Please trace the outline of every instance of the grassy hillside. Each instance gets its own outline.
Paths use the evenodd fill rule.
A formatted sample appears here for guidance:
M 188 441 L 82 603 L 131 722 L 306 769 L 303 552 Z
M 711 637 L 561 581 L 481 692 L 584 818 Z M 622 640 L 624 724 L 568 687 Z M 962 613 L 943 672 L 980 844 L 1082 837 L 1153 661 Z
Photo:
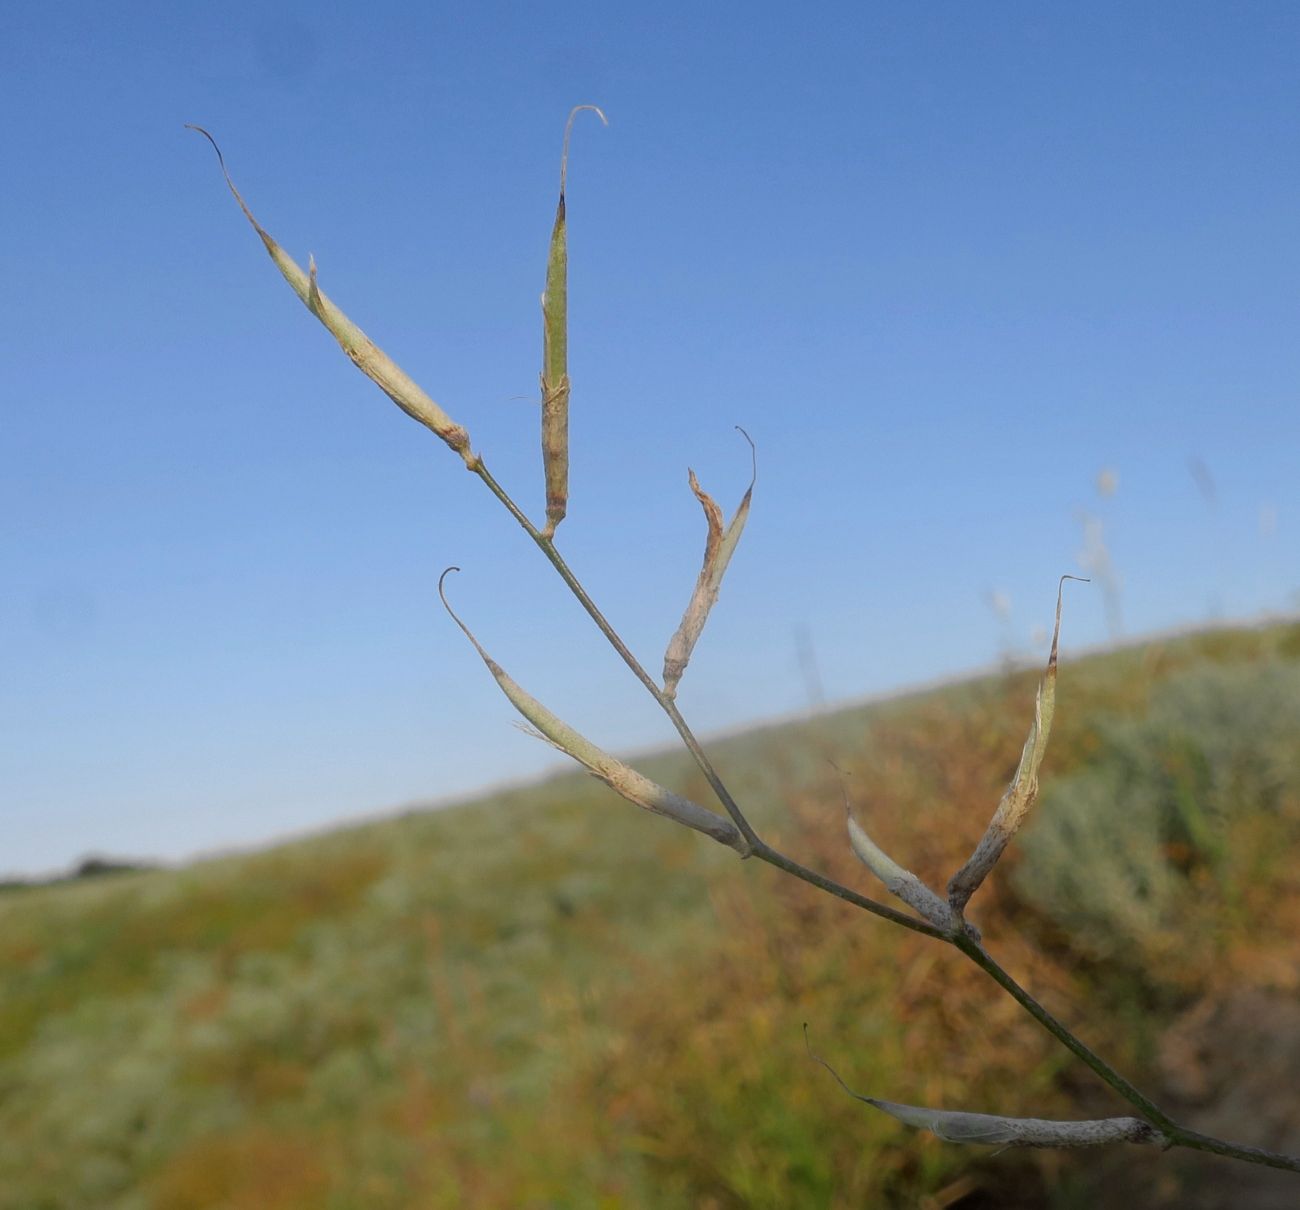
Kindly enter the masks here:
M 958 954 L 877 921 L 629 805 L 575 773 L 466 806 L 358 827 L 247 856 L 10 893 L 0 898 L 0 1209 L 148 1210 L 448 1207 L 1089 1206 L 1105 1189 L 1142 1190 L 1146 1205 L 1215 1205 L 1217 1173 L 1245 1180 L 1245 1170 L 1135 1151 L 1075 1157 L 961 1150 L 915 1134 L 845 1096 L 804 1053 L 800 1023 L 853 1086 L 890 1099 L 1041 1116 L 1120 1112 L 1102 1088 Z M 1300 625 L 1184 637 L 1064 666 L 1045 796 L 1030 834 L 971 908 L 995 954 L 1090 1041 L 1193 1120 L 1249 1142 L 1300 1148 L 1300 1054 L 1293 1017 L 1300 958 Z M 1018 755 L 1032 705 L 1033 672 L 985 680 L 730 739 L 713 747 L 716 762 L 759 826 L 798 858 L 876 895 L 845 846 L 837 763 L 878 839 L 924 877 L 941 883 L 978 837 Z M 682 758 L 649 760 L 646 772 L 707 802 L 706 788 Z

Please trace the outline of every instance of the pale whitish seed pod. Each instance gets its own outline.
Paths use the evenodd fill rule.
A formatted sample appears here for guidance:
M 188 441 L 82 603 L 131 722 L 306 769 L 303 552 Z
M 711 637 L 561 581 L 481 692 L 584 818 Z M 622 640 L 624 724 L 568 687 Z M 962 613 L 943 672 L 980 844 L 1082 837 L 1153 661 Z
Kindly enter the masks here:
M 737 425 L 737 429 L 750 444 L 753 461 L 751 481 L 731 522 L 724 530 L 722 510 L 709 494 L 703 491 L 693 470 L 688 470 L 688 481 L 705 514 L 707 529 L 706 546 L 701 570 L 684 614 L 665 651 L 663 670 L 664 696 L 673 698 L 710 613 L 718 598 L 723 578 L 742 534 L 749 512 L 756 476 L 756 457 L 753 440 Z
M 437 404 L 318 288 L 314 259 L 306 274 L 257 221 L 234 184 L 226 168 L 221 151 L 209 132 L 195 125 L 189 127 L 207 138 L 216 152 L 226 184 L 279 270 L 294 292 L 337 341 L 350 360 L 406 413 L 427 427 L 461 456 L 468 466 L 473 467 L 476 460 L 467 430 L 453 421 Z
M 851 846 L 855 854 L 887 888 L 890 892 L 914 909 L 920 916 L 944 931 L 951 931 L 957 926 L 957 918 L 949 905 L 917 876 L 901 866 L 880 849 L 848 810 L 846 814 Z
M 654 813 L 668 817 L 746 855 L 749 847 L 740 832 L 731 821 L 657 784 L 592 743 L 530 695 L 488 654 L 467 626 L 450 607 L 442 585 L 446 576 L 458 568 L 448 568 L 440 578 L 438 588 L 444 607 L 472 644 L 509 701 L 546 740 L 581 764 L 624 798 Z

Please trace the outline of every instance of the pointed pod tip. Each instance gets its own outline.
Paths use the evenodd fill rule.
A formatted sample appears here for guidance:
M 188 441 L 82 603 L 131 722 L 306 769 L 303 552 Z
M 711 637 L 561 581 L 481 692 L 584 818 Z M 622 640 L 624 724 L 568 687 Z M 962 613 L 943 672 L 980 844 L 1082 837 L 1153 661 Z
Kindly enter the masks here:
M 809 1057 L 825 1069 L 835 1080 L 844 1092 L 856 1099 L 868 1103 L 873 1103 L 871 1099 L 856 1092 L 848 1086 L 836 1070 L 824 1059 L 812 1049 L 810 1039 L 808 1026 L 806 1021 L 803 1026 L 806 1051 Z
M 751 449 L 751 461 L 752 465 L 751 478 L 751 490 L 756 479 L 756 475 L 757 471 L 756 462 L 757 455 L 756 444 L 746 430 L 740 425 L 733 426 L 745 439 L 748 443 Z
M 458 566 L 453 565 L 444 569 L 439 578 L 437 586 L 437 591 L 444 608 L 450 617 L 466 636 L 478 653 L 495 675 L 499 670 L 480 644 L 475 636 L 466 624 L 451 607 L 445 592 L 444 583 L 448 575 L 461 570 Z
M 217 156 L 220 168 L 228 188 L 240 207 L 245 216 L 269 250 L 275 251 L 276 247 L 273 240 L 257 221 L 236 187 L 224 161 L 224 155 L 212 134 L 204 128 L 195 124 L 185 123 L 185 128 L 193 130 L 207 139 L 212 146 Z
M 581 104 L 574 107 L 570 112 L 566 123 L 563 141 L 560 183 L 560 212 L 562 216 L 566 186 L 568 154 L 572 128 L 577 114 L 585 110 L 591 111 L 597 114 L 604 126 L 608 127 L 609 123 L 606 116 L 600 107 L 590 104 Z
M 1060 576 L 1058 583 L 1058 595 L 1057 610 L 1058 626 L 1063 594 L 1064 584 L 1067 580 L 1084 583 L 1091 583 L 1091 578 L 1083 577 L 1067 573 Z
M 224 159 L 223 154 L 217 142 L 212 134 L 205 128 L 197 124 L 189 123 L 184 123 L 184 128 L 195 132 L 207 139 L 212 146 L 224 170 Z
M 1054 675 L 1057 662 L 1062 615 L 1064 583 L 1069 580 L 1085 583 L 1091 583 L 1090 579 L 1067 573 L 1061 576 L 1058 582 L 1058 597 L 1056 605 L 1054 630 L 1048 664 L 1048 673 Z
M 464 624 L 452 608 L 447 598 L 445 587 L 445 580 L 450 574 L 461 570 L 458 566 L 452 565 L 444 569 L 440 575 L 437 584 L 437 592 L 444 607 L 447 612 L 460 628 L 468 633 Z
M 608 127 L 609 123 L 608 119 L 603 110 L 598 106 L 588 103 L 584 103 L 573 107 L 571 110 L 567 120 L 567 127 L 571 128 L 577 114 L 585 110 L 593 112 L 598 116 L 604 126 Z

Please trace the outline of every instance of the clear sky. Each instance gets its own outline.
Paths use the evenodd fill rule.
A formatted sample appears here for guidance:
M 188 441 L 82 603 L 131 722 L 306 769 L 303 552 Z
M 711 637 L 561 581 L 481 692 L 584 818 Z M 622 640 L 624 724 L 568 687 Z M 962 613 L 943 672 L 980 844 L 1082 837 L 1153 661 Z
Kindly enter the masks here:
M 91 851 L 172 859 L 456 793 L 553 766 L 557 755 L 511 728 L 512 711 L 435 600 L 438 571 L 455 562 L 454 601 L 495 657 L 537 696 L 608 748 L 667 743 L 672 733 L 516 526 L 450 452 L 363 379 L 290 293 L 224 189 L 210 148 L 181 124 L 207 125 L 261 222 L 301 261 L 314 252 L 324 288 L 461 423 L 498 477 L 538 516 L 542 499 L 537 433 L 541 287 L 565 116 L 574 103 L 603 105 L 611 125 L 578 121 L 569 173 L 573 494 L 559 543 L 635 651 L 655 670 L 698 570 L 704 528 L 686 466 L 732 510 L 750 473 L 741 423 L 759 445 L 759 479 L 748 530 L 678 700 L 703 733 L 808 707 L 800 649 L 811 649 L 830 700 L 878 692 L 986 664 L 1008 649 L 1039 655 L 1057 584 L 1100 533 L 1118 581 L 1068 593 L 1063 654 L 1106 640 L 1108 596 L 1126 633 L 1295 608 L 1300 587 L 1300 7 L 1290 4 L 586 4 L 232 3 L 6 4 L 0 12 L 0 281 L 0 872 L 43 872 Z

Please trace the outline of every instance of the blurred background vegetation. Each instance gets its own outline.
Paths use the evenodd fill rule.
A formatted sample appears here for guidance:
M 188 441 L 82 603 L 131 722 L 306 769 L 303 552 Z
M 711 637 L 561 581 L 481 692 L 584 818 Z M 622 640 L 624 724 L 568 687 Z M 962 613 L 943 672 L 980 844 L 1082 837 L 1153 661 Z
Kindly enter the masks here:
M 1151 1206 L 1295 1206 L 1294 1178 L 1197 1156 L 1124 1148 L 1085 1155 L 969 1151 L 912 1132 L 844 1095 L 805 1054 L 800 1026 L 854 1088 L 893 1100 L 1012 1114 L 1080 1117 L 1124 1111 L 1102 1087 L 960 955 L 888 925 L 631 807 L 579 773 L 463 806 L 378 822 L 259 852 L 167 870 L 117 871 L 0 894 L 0 1206 L 5 1210 L 272 1210 L 434 1207 L 1086 1207 L 1119 1193 Z M 971 908 L 994 954 L 1092 1044 L 1192 1126 L 1278 1149 L 1300 1148 L 1300 624 L 1156 641 L 1062 666 L 1056 726 L 1033 824 Z M 1038 672 L 1028 669 L 730 738 L 711 746 L 720 769 L 762 830 L 790 854 L 857 887 L 869 884 L 844 841 L 841 767 L 858 811 L 886 850 L 940 885 L 978 838 L 1020 753 Z M 639 762 L 649 775 L 709 802 L 705 785 L 681 756 Z

